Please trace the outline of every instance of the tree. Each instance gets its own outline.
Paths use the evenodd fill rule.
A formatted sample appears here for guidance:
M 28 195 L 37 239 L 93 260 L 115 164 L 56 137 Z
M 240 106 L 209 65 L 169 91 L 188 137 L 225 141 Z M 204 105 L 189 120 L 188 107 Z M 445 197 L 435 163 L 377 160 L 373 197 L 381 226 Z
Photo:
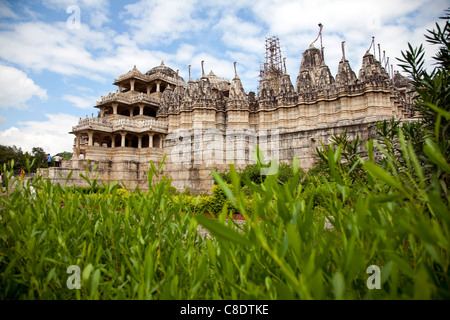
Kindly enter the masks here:
M 47 153 L 40 147 L 33 147 L 32 150 L 32 154 L 33 158 L 30 160 L 33 161 L 34 159 L 34 165 L 33 163 L 32 171 L 34 171 L 38 168 L 45 167 L 47 164 Z
M 10 162 L 12 160 L 14 160 L 14 171 L 18 171 L 22 168 L 26 168 L 26 161 L 25 156 L 23 153 L 22 149 L 15 146 L 6 146 L 0 145 L 0 164 L 3 169 L 3 164 Z
M 63 160 L 71 160 L 73 153 L 69 152 L 68 152 L 64 151 L 66 152 L 61 152 L 55 155 L 61 156 L 59 157 L 62 157 Z
M 450 9 L 445 10 L 446 15 L 439 18 L 445 20 L 445 25 L 442 27 L 436 22 L 436 29 L 430 30 L 425 35 L 427 42 L 438 46 L 438 52 L 433 58 L 435 61 L 435 66 L 431 72 L 427 71 L 424 67 L 424 49 L 422 44 L 419 48 L 413 48 L 409 43 L 407 52 L 402 52 L 403 59 L 396 58 L 401 62 L 400 66 L 408 74 L 414 85 L 415 91 L 417 95 L 415 98 L 415 107 L 419 112 L 422 118 L 419 125 L 405 125 L 403 130 L 410 139 L 414 140 L 415 151 L 420 156 L 420 160 L 426 175 L 431 176 L 437 169 L 439 172 L 435 157 L 444 157 L 448 164 L 450 161 L 450 133 L 449 131 L 450 119 Z M 443 171 L 439 173 L 439 179 L 442 185 L 448 186 L 450 179 L 450 173 Z M 432 155 L 430 150 L 438 150 L 438 154 Z

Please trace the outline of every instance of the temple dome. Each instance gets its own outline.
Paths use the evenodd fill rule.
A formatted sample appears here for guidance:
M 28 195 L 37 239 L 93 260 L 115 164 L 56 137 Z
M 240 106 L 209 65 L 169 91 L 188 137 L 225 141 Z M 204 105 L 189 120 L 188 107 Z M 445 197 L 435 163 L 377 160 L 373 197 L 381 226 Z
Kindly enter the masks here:
M 151 69 L 145 73 L 147 74 L 145 75 L 152 75 L 158 73 L 160 73 L 168 76 L 174 78 L 184 81 L 183 78 L 176 74 L 178 73 L 171 68 L 166 66 L 165 65 L 163 61 L 162 61 L 160 65 Z

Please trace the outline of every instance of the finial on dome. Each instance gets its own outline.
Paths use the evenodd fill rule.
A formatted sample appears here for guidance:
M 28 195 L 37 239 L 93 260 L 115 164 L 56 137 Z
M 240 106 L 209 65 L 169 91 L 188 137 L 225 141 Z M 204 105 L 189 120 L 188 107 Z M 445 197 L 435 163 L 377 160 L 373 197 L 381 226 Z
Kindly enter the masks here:
M 375 50 L 375 46 L 374 41 L 375 37 L 373 36 L 372 35 L 372 40 L 370 46 L 366 52 L 366 54 L 369 54 L 372 47 L 373 46 L 374 46 L 374 50 Z
M 342 51 L 342 61 L 345 61 L 345 51 L 344 47 L 345 41 L 342 41 L 341 45 Z
M 160 66 L 164 66 L 165 65 L 163 60 L 162 59 Z
M 319 38 L 320 37 L 321 39 L 322 28 L 323 30 L 323 26 L 320 22 L 318 25 L 320 29 L 319 32 L 319 33 L 316 39 L 310 44 L 310 48 L 313 47 L 315 46 L 313 45 Z
M 237 78 L 238 77 L 237 72 L 236 66 L 236 62 L 235 60 L 234 65 L 235 77 Z
M 202 73 L 202 77 L 206 76 L 205 75 L 204 68 L 204 60 L 201 61 Z

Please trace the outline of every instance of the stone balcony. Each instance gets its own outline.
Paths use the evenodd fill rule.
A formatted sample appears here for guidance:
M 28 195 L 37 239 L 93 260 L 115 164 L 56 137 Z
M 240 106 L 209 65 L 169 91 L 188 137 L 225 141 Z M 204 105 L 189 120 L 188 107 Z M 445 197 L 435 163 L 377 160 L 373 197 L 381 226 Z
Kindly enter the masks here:
M 150 95 L 140 92 L 135 92 L 135 95 L 128 92 L 124 93 L 120 93 L 116 91 L 109 94 L 101 97 L 101 101 L 97 101 L 96 104 L 97 106 L 105 104 L 111 102 L 120 102 L 126 104 L 132 104 L 141 102 L 145 102 L 150 104 L 159 106 L 161 100 L 154 96 Z
M 90 130 L 111 133 L 118 131 L 127 131 L 135 133 L 142 133 L 150 131 L 155 132 L 167 134 L 168 128 L 167 123 L 153 119 L 137 120 L 133 120 L 128 118 L 124 119 L 118 119 L 109 121 L 104 118 L 97 118 L 89 117 L 84 119 L 80 119 L 77 125 L 72 127 L 72 133 L 85 130 Z
M 184 85 L 184 82 L 180 81 L 181 80 L 163 73 L 159 72 L 149 75 L 140 73 L 133 70 L 129 72 L 118 77 L 120 78 L 114 78 L 114 83 L 117 83 L 126 79 L 133 78 L 137 78 L 146 82 L 150 82 L 154 80 L 158 80 L 162 79 L 167 82 L 174 85 Z

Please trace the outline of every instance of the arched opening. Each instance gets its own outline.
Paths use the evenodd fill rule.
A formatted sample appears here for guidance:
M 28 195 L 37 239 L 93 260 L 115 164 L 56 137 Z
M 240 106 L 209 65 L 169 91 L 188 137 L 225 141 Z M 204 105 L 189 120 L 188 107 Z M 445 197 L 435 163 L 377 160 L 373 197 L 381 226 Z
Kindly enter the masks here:
M 94 133 L 93 136 L 93 146 L 101 146 L 102 138 L 99 134 Z
M 154 135 L 153 138 L 153 147 L 155 148 L 159 148 L 160 146 L 160 139 L 161 139 L 159 135 Z
M 89 138 L 87 134 L 82 134 L 80 137 L 80 145 L 87 145 L 88 143 Z
M 102 141 L 101 146 L 107 148 L 111 148 L 112 144 L 112 138 L 108 136 L 107 136 L 102 139 Z
M 114 137 L 115 147 L 121 147 L 121 135 L 115 135 Z
M 134 135 L 128 134 L 127 133 L 125 141 L 126 140 L 125 146 L 127 147 L 134 148 L 138 148 L 138 137 Z
M 156 85 L 153 85 L 150 91 L 150 94 L 153 93 L 157 92 L 156 91 Z
M 128 116 L 128 117 L 130 116 L 130 112 L 128 108 L 122 107 L 121 106 L 118 110 L 118 114 L 124 116 Z
M 105 116 L 113 114 L 113 108 L 110 106 L 106 106 L 104 109 L 103 115 Z
M 143 113 L 145 116 L 156 117 L 156 110 L 152 109 L 154 108 L 148 107 L 144 107 L 144 111 Z
M 149 137 L 147 134 L 143 136 L 142 139 L 142 148 L 148 148 L 149 146 Z
M 138 116 L 140 111 L 140 108 L 139 107 L 135 107 L 133 110 L 133 116 Z

